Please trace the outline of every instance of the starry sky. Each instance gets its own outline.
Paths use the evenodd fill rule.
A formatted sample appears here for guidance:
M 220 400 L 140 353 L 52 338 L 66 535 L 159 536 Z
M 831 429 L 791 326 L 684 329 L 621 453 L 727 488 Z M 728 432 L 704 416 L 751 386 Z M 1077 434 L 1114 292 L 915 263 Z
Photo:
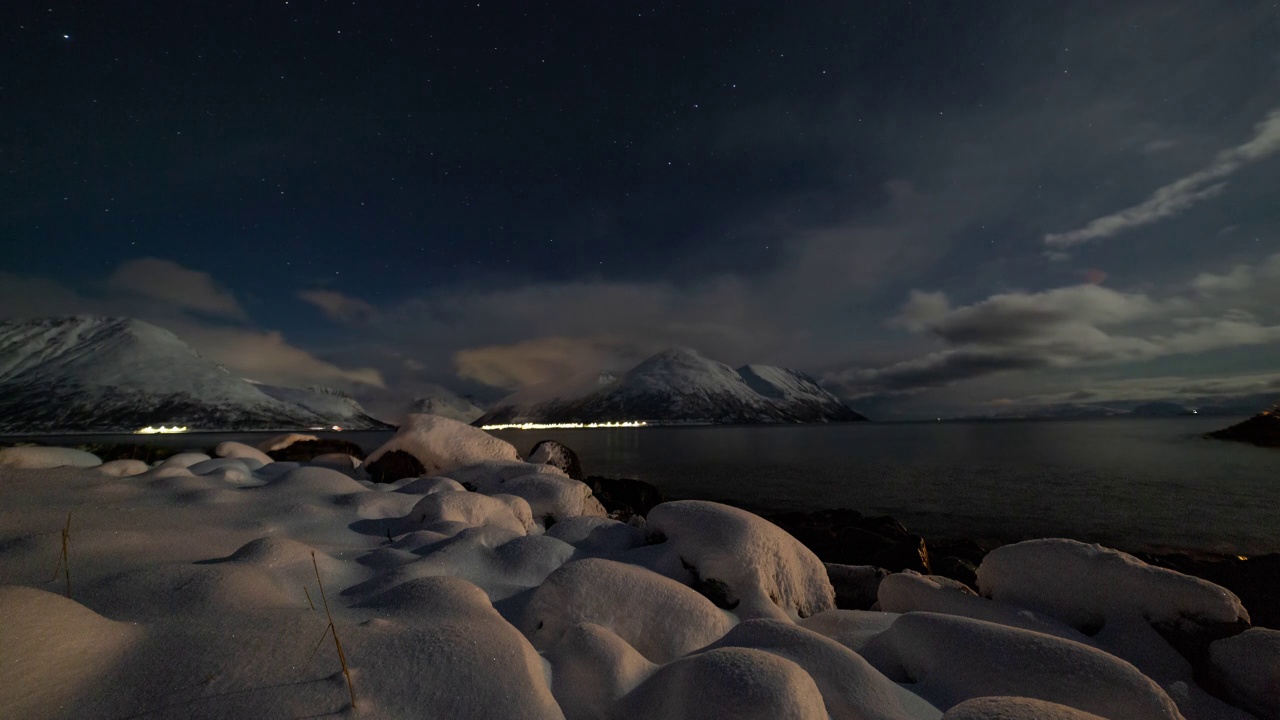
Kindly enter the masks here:
M 164 326 L 233 371 L 262 382 L 342 387 L 382 412 L 442 387 L 489 401 L 521 388 L 629 366 L 654 351 L 682 344 L 734 365 L 751 361 L 800 368 L 873 418 L 985 413 L 1058 402 L 1200 401 L 1280 390 L 1280 16 L 1277 2 L 708 2 L 404 2 L 285 0 L 222 3 L 14 1 L 2 11 L 0 95 L 0 315 L 130 314 Z

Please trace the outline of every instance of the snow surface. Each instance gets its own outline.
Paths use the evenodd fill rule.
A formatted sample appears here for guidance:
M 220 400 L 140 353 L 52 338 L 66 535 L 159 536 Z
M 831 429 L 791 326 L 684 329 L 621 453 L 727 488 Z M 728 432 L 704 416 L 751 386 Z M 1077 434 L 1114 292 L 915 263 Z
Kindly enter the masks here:
M 1222 681 L 1230 695 L 1243 707 L 1268 720 L 1280 719 L 1280 631 L 1262 628 L 1252 628 L 1236 636 L 1216 641 L 1210 645 L 1210 661 L 1217 675 Z
M 1096 715 L 1055 703 L 1030 698 L 989 696 L 966 701 L 954 707 L 943 716 L 944 720 L 1105 720 Z
M 451 470 L 468 465 L 490 461 L 519 461 L 519 455 L 513 446 L 477 428 L 439 416 L 429 415 L 409 415 L 395 435 L 366 459 L 366 465 L 374 462 L 385 453 L 395 450 L 405 451 L 419 460 L 425 468 L 424 475 L 446 474 Z
M 256 460 L 260 467 L 274 461 L 264 452 L 245 444 L 237 442 L 222 442 L 216 446 L 214 453 L 215 457 L 224 458 L 249 459 Z
M 1188 665 L 1139 614 L 1104 608 L 1105 626 L 1086 644 L 1023 628 L 1033 616 L 908 573 L 886 581 L 885 599 L 911 611 L 902 614 L 831 609 L 824 568 L 779 529 L 751 514 L 710 503 L 668 503 L 653 509 L 654 527 L 642 528 L 594 515 L 568 516 L 543 532 L 527 499 L 503 491 L 535 467 L 506 456 L 461 465 L 453 471 L 491 494 L 469 491 L 451 477 L 435 476 L 378 486 L 316 463 L 262 463 L 261 459 L 188 453 L 149 467 L 138 461 L 31 469 L 0 464 L 0 716 L 41 718 L 199 717 L 524 718 L 938 718 L 942 710 L 986 717 L 1053 717 L 1062 710 L 1011 699 L 961 702 L 991 695 L 1035 697 L 1115 720 L 1166 718 L 1248 720 L 1248 716 L 1201 691 Z M 1252 630 L 1212 646 L 1216 674 L 1260 715 L 1274 717 L 1276 632 Z M 353 709 L 328 628 L 327 603 L 349 664 L 358 707 Z M 690 585 L 697 574 L 710 595 L 741 600 L 734 610 L 720 609 Z M 67 512 L 72 516 L 65 573 L 61 561 Z M 1060 566 L 1045 562 L 1042 583 L 1052 587 Z M 569 482 L 553 469 L 536 475 L 540 481 Z M 457 438 L 457 428 L 443 423 L 438 432 Z M 442 438 L 415 438 L 430 448 Z M 1096 586 L 1082 600 L 1098 603 Z
M 1184 619 L 1227 623 L 1249 618 L 1247 611 L 1232 592 L 1207 581 L 1149 565 L 1128 554 L 1097 545 L 1064 539 L 1043 539 L 1023 542 L 997 548 L 985 556 L 977 571 L 980 592 L 994 599 L 1047 614 L 1078 628 L 1097 627 L 1115 615 L 1140 615 L 1153 622 L 1173 623 Z
M 308 434 L 290 433 L 285 433 L 265 440 L 258 444 L 257 449 L 264 453 L 268 453 L 283 449 L 297 442 L 314 441 L 319 440 L 318 436 Z
M 777 526 L 749 512 L 713 502 L 687 500 L 663 503 L 653 508 L 647 517 L 647 528 L 666 537 L 666 544 L 683 564 L 691 566 L 700 581 L 718 581 L 725 584 L 732 600 L 741 603 L 733 610 L 743 619 L 763 617 L 790 619 L 806 617 L 834 608 L 834 592 L 823 564 L 809 549 Z
M 27 469 L 43 469 L 67 466 L 76 467 L 92 467 L 101 465 L 102 461 L 95 455 L 87 452 L 69 448 L 20 446 L 0 449 L 0 467 L 7 467 Z
M 1098 649 L 1045 634 L 967 618 L 932 613 L 914 612 L 899 616 L 886 632 L 864 646 L 864 657 L 892 679 L 912 684 L 907 687 L 944 710 L 974 697 L 1006 695 L 1028 697 L 1055 702 L 1106 717 L 1129 720 L 1178 720 L 1183 717 L 1170 697 L 1157 684 L 1128 663 Z

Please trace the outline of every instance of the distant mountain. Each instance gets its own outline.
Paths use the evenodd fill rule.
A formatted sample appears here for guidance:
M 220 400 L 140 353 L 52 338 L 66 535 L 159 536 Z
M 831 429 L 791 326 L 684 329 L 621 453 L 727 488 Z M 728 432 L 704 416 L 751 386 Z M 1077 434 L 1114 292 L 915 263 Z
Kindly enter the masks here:
M 201 356 L 168 331 L 135 319 L 80 316 L 0 322 L 0 433 L 131 432 L 147 426 L 178 425 L 197 430 L 297 429 L 347 423 L 352 427 L 385 427 L 380 423 L 356 423 L 348 413 L 334 418 L 293 401 L 276 398 Z
M 474 423 L 479 425 L 530 422 L 554 423 L 628 421 L 642 421 L 658 424 L 696 423 L 727 424 L 840 422 L 866 420 L 805 374 L 792 370 L 751 364 L 737 370 L 705 357 L 692 350 L 680 348 L 661 352 L 641 362 L 620 378 L 604 375 L 579 377 L 559 388 L 541 387 L 519 392 L 505 399 Z
M 1262 447 L 1280 447 L 1280 403 L 1271 408 L 1235 425 L 1207 434 L 1211 438 L 1250 443 Z
M 1156 401 L 1139 405 L 1133 408 L 1128 414 L 1132 416 L 1145 417 L 1167 417 L 1184 416 L 1197 414 L 1195 411 L 1177 403 L 1160 401 Z
M 326 420 L 326 426 L 338 426 L 344 430 L 355 429 L 380 429 L 394 427 L 369 415 L 358 401 L 343 391 L 325 387 L 311 386 L 304 388 L 294 388 L 262 384 L 255 386 L 269 396 L 281 401 L 302 407 Z
M 424 414 L 440 416 L 466 423 L 471 423 L 485 414 L 485 410 L 476 405 L 470 400 L 446 391 L 436 395 L 416 398 L 408 410 L 408 414 Z
M 992 420 L 1057 419 L 1098 418 L 1115 417 L 1125 415 L 1125 411 L 1113 407 L 1091 404 L 1063 403 L 1019 408 L 986 415 L 964 416 L 949 419 L 958 421 Z
M 1240 417 L 1245 416 L 1251 416 L 1267 409 L 1277 402 L 1277 393 L 1267 393 L 1265 394 L 1257 394 L 1224 400 L 1220 400 L 1200 405 L 1196 408 L 1197 414 L 1205 416 Z

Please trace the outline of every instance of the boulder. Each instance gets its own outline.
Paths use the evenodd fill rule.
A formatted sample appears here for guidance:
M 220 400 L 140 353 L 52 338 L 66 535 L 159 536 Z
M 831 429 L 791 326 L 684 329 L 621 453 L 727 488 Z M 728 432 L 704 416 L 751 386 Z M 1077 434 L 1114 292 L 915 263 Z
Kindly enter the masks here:
M 877 601 L 877 594 L 880 583 L 889 573 L 884 569 L 866 565 L 858 566 L 824 563 L 831 583 L 835 591 L 835 608 L 853 610 L 869 610 Z
M 867 518 L 855 511 L 847 509 L 834 509 L 808 513 L 788 513 L 769 515 L 768 519 L 784 529 L 826 562 L 849 565 L 871 565 L 893 571 L 911 570 L 927 574 L 931 573 L 929 548 L 923 538 L 910 532 L 896 520 L 886 516 Z
M 577 455 L 573 450 L 558 442 L 551 440 L 543 440 L 535 444 L 528 455 L 528 462 L 551 465 L 559 469 L 572 479 L 581 481 L 585 478 Z
M 656 486 L 640 480 L 620 478 L 620 479 L 591 476 L 584 481 L 591 489 L 592 493 L 610 516 L 624 520 L 634 515 L 646 517 L 651 509 L 665 501 L 663 494 Z
M 402 450 L 393 450 L 382 454 L 379 458 L 364 465 L 370 480 L 376 483 L 390 483 L 407 478 L 416 478 L 426 474 L 426 468 L 414 455 Z
M 330 454 L 343 454 L 352 456 L 359 460 L 363 460 L 365 455 L 360 446 L 350 441 L 332 438 L 299 440 L 282 447 L 265 453 L 275 461 L 310 462 L 319 456 Z
M 1280 720 L 1280 631 L 1262 628 L 1253 628 L 1233 637 L 1216 641 L 1210 645 L 1210 658 L 1214 680 L 1232 702 L 1265 720 Z
M 420 415 L 408 415 L 393 437 L 368 456 L 366 465 L 372 465 L 391 452 L 402 452 L 413 456 L 425 469 L 418 474 L 451 476 L 451 471 L 466 466 L 495 461 L 514 463 L 520 462 L 514 446 L 478 428 L 440 416 Z M 399 475 L 395 480 L 407 476 Z

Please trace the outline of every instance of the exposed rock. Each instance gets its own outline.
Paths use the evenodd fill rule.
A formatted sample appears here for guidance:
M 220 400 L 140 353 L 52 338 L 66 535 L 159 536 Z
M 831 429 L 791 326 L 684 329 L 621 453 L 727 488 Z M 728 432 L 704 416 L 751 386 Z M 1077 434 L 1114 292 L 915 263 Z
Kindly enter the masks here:
M 578 457 L 574 451 L 566 446 L 554 440 L 542 440 L 535 444 L 528 455 L 528 462 L 550 465 L 559 469 L 572 479 L 582 481 L 584 476 Z
M 930 562 L 934 575 L 949 579 L 963 584 L 969 588 L 973 588 L 977 586 L 976 566 L 968 561 L 951 556 L 937 557 L 935 553 Z
M 350 455 L 360 460 L 364 459 L 365 455 L 360 446 L 350 441 L 333 438 L 325 438 L 313 440 L 305 440 L 292 443 L 282 448 L 266 452 L 274 461 L 309 462 L 318 456 L 329 454 L 341 454 Z
M 846 509 L 837 509 L 806 513 L 788 513 L 766 516 L 769 520 L 790 533 L 826 562 L 849 565 L 871 565 L 894 571 L 909 569 L 925 574 L 932 574 L 927 545 L 923 538 L 910 532 L 898 522 L 887 516 L 865 518 L 855 511 Z
M 640 480 L 620 478 L 608 478 L 597 476 L 590 476 L 583 481 L 591 487 L 591 491 L 611 517 L 625 520 L 634 515 L 646 517 L 653 507 L 665 501 L 663 494 L 656 486 Z
M 391 483 L 401 479 L 419 477 L 425 473 L 425 466 L 413 455 L 403 450 L 393 450 L 385 453 L 376 460 L 364 465 L 370 480 L 376 483 Z
M 869 610 L 876 603 L 879 584 L 889 573 L 884 569 L 871 566 L 855 566 L 830 563 L 824 563 L 831 583 L 836 593 L 836 605 L 837 609 L 858 610 Z

